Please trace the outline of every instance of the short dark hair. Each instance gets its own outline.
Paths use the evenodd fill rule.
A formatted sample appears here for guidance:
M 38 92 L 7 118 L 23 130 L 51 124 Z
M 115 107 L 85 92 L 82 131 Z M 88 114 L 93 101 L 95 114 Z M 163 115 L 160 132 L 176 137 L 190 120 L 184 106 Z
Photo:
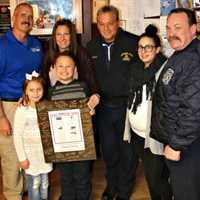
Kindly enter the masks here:
M 28 7 L 33 10 L 32 6 L 28 3 L 26 2 L 24 2 L 19 4 L 15 7 L 14 11 L 14 15 L 18 9 L 22 7 Z
M 54 57 L 53 62 L 52 64 L 55 65 L 55 62 L 56 64 L 58 58 L 62 56 L 70 57 L 74 62 L 76 66 L 77 64 L 76 56 L 71 52 L 67 51 L 62 51 L 64 52 L 57 52 Z
M 119 19 L 119 11 L 115 6 L 109 5 L 108 5 L 101 7 L 97 12 L 97 17 L 101 14 L 105 13 L 109 13 L 109 12 L 113 14 L 116 18 L 117 22 Z
M 187 8 L 177 8 L 172 10 L 171 11 L 168 15 L 168 17 L 175 13 L 184 13 L 186 14 L 188 18 L 188 22 L 191 27 L 193 24 L 197 24 L 196 16 L 195 15 L 195 11 L 191 9 Z

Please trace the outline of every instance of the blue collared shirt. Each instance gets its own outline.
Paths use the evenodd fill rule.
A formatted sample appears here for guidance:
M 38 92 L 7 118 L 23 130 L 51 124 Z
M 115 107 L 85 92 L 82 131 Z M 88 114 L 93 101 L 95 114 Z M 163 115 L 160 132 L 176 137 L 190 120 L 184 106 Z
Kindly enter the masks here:
M 20 98 L 22 95 L 22 88 L 26 73 L 32 73 L 33 69 L 39 72 L 42 60 L 42 48 L 40 42 L 35 38 L 31 36 L 28 36 L 27 43 L 25 44 L 17 40 L 10 29 L 6 34 L 0 37 L 0 98 Z

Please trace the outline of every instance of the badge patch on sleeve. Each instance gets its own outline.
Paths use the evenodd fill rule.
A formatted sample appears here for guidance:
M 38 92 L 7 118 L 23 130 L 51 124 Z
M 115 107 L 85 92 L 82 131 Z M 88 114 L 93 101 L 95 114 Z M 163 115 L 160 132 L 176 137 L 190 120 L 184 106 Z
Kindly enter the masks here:
M 172 79 L 174 72 L 174 70 L 170 68 L 168 69 L 167 70 L 163 76 L 162 81 L 164 85 L 168 85 L 169 81 Z

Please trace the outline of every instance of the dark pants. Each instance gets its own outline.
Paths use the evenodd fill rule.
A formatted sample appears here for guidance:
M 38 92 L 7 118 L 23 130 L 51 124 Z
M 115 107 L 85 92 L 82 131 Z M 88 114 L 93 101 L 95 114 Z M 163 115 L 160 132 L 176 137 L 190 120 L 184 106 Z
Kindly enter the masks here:
M 144 138 L 141 137 L 134 133 L 133 134 L 132 140 L 134 148 L 134 149 L 137 154 L 137 156 L 141 158 L 143 162 L 144 168 L 145 177 L 147 181 L 148 186 L 151 197 L 152 200 L 171 200 L 172 196 L 171 187 L 169 183 L 169 172 L 167 166 L 166 167 L 164 156 L 160 155 L 153 154 L 150 150 L 149 148 L 145 149 L 144 148 Z
M 56 164 L 60 174 L 61 191 L 61 194 L 62 200 L 88 200 L 90 199 L 91 189 L 91 184 L 90 180 L 91 176 L 91 161 L 79 161 L 75 162 L 68 162 Z
M 118 193 L 119 196 L 129 200 L 132 191 L 134 179 L 135 174 L 134 174 L 137 162 L 135 162 L 135 157 L 132 144 L 123 141 L 123 136 L 125 119 L 126 111 L 126 106 L 116 107 L 111 107 L 103 105 L 99 107 L 97 114 L 98 128 L 102 152 L 104 161 L 105 161 L 107 174 L 106 172 L 107 187 L 106 189 L 109 194 L 114 195 Z
M 169 167 L 171 180 L 173 191 L 175 198 L 175 200 L 200 200 L 200 139 L 197 140 L 197 141 L 192 144 L 191 145 L 188 149 L 182 152 L 181 153 L 181 160 L 177 162 L 176 161 L 172 161 L 166 160 L 168 167 Z

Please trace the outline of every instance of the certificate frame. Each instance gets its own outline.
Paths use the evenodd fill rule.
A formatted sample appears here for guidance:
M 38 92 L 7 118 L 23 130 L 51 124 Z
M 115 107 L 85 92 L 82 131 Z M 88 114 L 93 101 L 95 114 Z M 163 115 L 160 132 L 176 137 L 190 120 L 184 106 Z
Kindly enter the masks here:
M 92 122 L 91 116 L 89 113 L 89 109 L 87 105 L 87 99 L 83 99 L 79 100 L 68 100 L 46 101 L 42 101 L 37 103 L 36 106 L 37 113 L 42 142 L 44 153 L 44 157 L 46 162 L 61 162 L 72 161 L 91 160 L 95 160 L 96 158 L 96 152 L 93 133 Z M 80 151 L 60 152 L 54 152 L 52 137 L 50 129 L 49 117 L 48 116 L 48 111 L 56 111 L 61 110 L 59 111 L 66 110 L 67 109 L 80 109 L 80 113 L 81 117 L 83 132 L 85 146 L 85 150 Z
M 64 12 L 62 13 L 67 13 L 66 16 L 58 15 L 59 12 L 55 14 L 55 8 L 56 6 L 56 10 L 63 9 L 58 6 L 62 3 L 58 3 L 61 1 L 55 1 L 55 0 L 51 2 L 53 5 L 54 10 L 46 9 L 41 8 L 41 4 L 44 3 L 46 4 L 46 1 L 42 0 L 10 0 L 10 8 L 11 16 L 13 16 L 13 13 L 15 8 L 18 4 L 23 2 L 27 2 L 33 5 L 34 17 L 34 23 L 33 28 L 31 32 L 32 35 L 50 35 L 52 34 L 52 30 L 56 20 L 60 18 L 67 18 L 71 20 L 76 25 L 76 29 L 77 33 L 83 33 L 83 25 L 82 4 L 82 0 L 62 0 L 63 4 L 65 3 L 69 3 L 72 5 L 72 9 L 70 9 L 70 13 Z M 41 24 L 40 22 L 41 20 L 45 21 L 47 21 Z

